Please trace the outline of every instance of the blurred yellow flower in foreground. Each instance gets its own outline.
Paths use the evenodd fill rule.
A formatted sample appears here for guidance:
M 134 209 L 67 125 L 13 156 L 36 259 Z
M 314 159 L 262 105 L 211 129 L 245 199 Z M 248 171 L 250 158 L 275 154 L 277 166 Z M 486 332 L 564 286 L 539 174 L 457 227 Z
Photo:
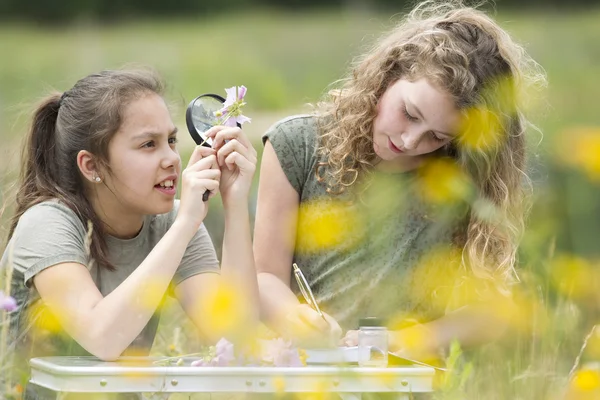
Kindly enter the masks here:
M 276 397 L 284 397 L 285 395 L 285 390 L 286 386 L 285 379 L 282 377 L 276 377 L 274 378 L 273 379 L 273 386 L 275 393 Z
M 221 333 L 217 336 L 228 337 L 241 335 L 241 330 L 249 328 L 243 326 L 249 314 L 248 302 L 238 289 L 233 285 L 222 283 L 210 293 L 205 293 L 200 303 L 198 312 L 203 315 L 207 325 L 214 332 Z M 246 332 L 247 335 L 252 332 Z
M 473 150 L 486 152 L 495 150 L 503 140 L 503 136 L 506 134 L 503 119 L 512 117 L 517 111 L 518 95 L 513 77 L 505 76 L 497 79 L 493 79 L 485 83 L 481 92 L 481 96 L 484 104 L 467 108 L 463 114 L 459 128 L 458 145 L 466 150 Z
M 336 393 L 331 393 L 329 389 L 329 383 L 324 380 L 316 382 L 313 386 L 310 394 L 298 394 L 297 398 L 301 399 L 318 400 L 326 400 L 330 399 L 339 398 Z
M 576 298 L 583 298 L 596 295 L 597 287 L 596 283 L 597 279 L 597 268 L 588 261 L 582 258 L 571 255 L 565 255 L 563 254 L 556 257 L 551 263 L 551 272 L 552 282 L 559 291 L 566 295 Z
M 298 216 L 297 237 L 296 249 L 300 253 L 314 253 L 334 248 L 340 248 L 350 250 L 356 243 L 358 239 L 359 227 L 359 220 L 352 206 L 347 203 L 336 200 L 323 199 L 302 204 L 301 203 Z
M 159 304 L 165 301 L 164 294 L 164 284 L 158 279 L 150 279 L 144 285 L 140 287 L 140 290 L 138 294 L 135 298 L 135 302 L 145 308 L 153 309 L 157 306 L 156 299 L 161 298 Z
M 28 309 L 29 317 L 33 322 L 33 328 L 39 333 L 62 333 L 63 329 L 56 315 L 44 304 L 42 300 L 39 300 Z
M 438 246 L 425 253 L 419 260 L 413 271 L 411 271 L 411 281 L 420 283 L 417 285 L 411 285 L 405 289 L 410 293 L 410 298 L 423 302 L 429 302 L 431 307 L 439 312 L 443 312 L 449 303 L 457 285 L 459 284 L 460 276 L 467 274 L 462 267 L 461 251 L 457 248 L 446 246 Z
M 455 162 L 448 158 L 438 158 L 427 161 L 419 170 L 417 183 L 424 198 L 428 201 L 434 203 L 450 203 L 465 199 L 469 196 L 471 189 L 470 181 L 467 176 Z
M 556 142 L 555 149 L 558 158 L 564 163 L 580 169 L 587 174 L 590 179 L 600 181 L 600 128 L 584 127 L 579 127 L 565 131 L 559 136 Z
M 578 371 L 573 378 L 572 385 L 573 388 L 579 391 L 586 392 L 594 391 L 600 389 L 600 371 L 583 369 Z
M 503 129 L 501 121 L 497 115 L 489 109 L 482 107 L 472 107 L 465 111 L 461 121 L 457 144 L 461 147 L 469 150 L 490 151 L 498 147 L 501 141 L 503 133 Z

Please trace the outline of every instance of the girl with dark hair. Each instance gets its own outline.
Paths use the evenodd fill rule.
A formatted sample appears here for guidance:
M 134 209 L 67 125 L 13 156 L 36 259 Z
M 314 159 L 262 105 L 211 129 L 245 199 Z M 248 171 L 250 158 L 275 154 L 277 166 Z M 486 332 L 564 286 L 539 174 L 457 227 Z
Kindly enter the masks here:
M 240 325 L 246 332 L 257 320 L 256 303 L 257 291 L 252 252 L 248 205 L 248 197 L 256 162 L 256 152 L 240 128 L 216 126 L 207 133 L 213 140 L 213 148 L 196 147 L 183 173 L 177 146 L 177 131 L 162 96 L 163 84 L 154 72 L 143 70 L 114 70 L 90 75 L 80 80 L 68 91 L 48 97 L 34 113 L 32 125 L 24 150 L 17 205 L 2 263 L 14 266 L 11 293 L 18 302 L 18 311 L 11 314 L 9 345 L 17 350 L 15 360 L 47 355 L 93 355 L 103 360 L 112 360 L 126 354 L 147 355 L 154 340 L 160 313 L 160 305 L 167 293 L 176 297 L 208 343 L 214 343 L 223 335 L 235 341 Z M 201 199 L 208 189 L 213 197 L 220 191 L 225 217 L 222 263 L 217 260 L 215 250 L 203 222 L 209 205 Z M 236 310 L 235 326 L 212 323 L 207 312 L 224 289 L 237 295 L 244 307 Z M 59 332 L 52 331 L 47 321 L 53 317 L 60 327 Z M 180 201 L 175 199 L 177 185 L 181 179 Z M 27 396 L 36 397 L 28 387 Z

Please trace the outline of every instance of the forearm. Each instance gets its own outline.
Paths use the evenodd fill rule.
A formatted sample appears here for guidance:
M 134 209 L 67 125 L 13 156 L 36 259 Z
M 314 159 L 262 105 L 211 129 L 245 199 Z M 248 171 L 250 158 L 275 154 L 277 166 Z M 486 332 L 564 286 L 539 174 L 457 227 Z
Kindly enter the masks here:
M 156 310 L 163 298 L 186 249 L 187 245 L 195 230 L 176 222 L 169 230 L 135 271 L 114 290 L 95 305 L 89 314 L 88 325 L 84 328 L 87 332 L 88 342 L 86 348 L 97 356 L 107 359 L 113 359 L 119 356 L 125 350 L 144 328 Z
M 254 323 L 258 323 L 258 290 L 254 262 L 248 206 L 245 202 L 234 205 L 230 205 L 225 208 L 225 225 L 223 243 L 221 273 L 224 283 L 240 293 L 240 298 L 243 299 L 245 305 L 251 305 L 247 309 L 251 315 L 245 316 L 250 319 L 246 322 Z
M 263 323 L 275 331 L 281 333 L 284 322 L 290 310 L 299 305 L 300 303 L 289 287 L 283 281 L 273 274 L 265 272 L 257 273 L 260 298 L 260 316 Z
M 498 309 L 489 305 L 468 305 L 437 320 L 427 323 L 392 332 L 390 336 L 390 350 L 403 352 L 416 356 L 431 356 L 448 349 L 454 340 L 458 341 L 463 348 L 475 346 L 493 341 L 501 337 L 508 326 L 507 315 L 498 315 Z

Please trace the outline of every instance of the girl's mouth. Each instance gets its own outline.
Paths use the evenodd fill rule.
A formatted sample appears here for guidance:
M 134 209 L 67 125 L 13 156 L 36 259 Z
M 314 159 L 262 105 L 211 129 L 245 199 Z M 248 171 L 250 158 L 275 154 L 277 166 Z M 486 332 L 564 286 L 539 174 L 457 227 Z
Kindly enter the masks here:
M 388 138 L 388 146 L 392 152 L 399 154 L 405 153 L 402 150 L 395 146 L 393 142 L 392 142 L 390 138 Z
M 175 180 L 167 179 L 154 186 L 158 191 L 167 195 L 175 195 L 176 191 L 176 182 Z

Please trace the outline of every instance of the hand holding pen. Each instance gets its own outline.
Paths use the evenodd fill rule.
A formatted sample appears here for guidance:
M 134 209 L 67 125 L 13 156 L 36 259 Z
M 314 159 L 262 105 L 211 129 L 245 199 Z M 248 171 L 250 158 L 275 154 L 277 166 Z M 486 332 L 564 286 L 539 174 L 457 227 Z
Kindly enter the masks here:
M 335 319 L 323 312 L 321 310 L 307 281 L 299 267 L 294 262 L 293 267 L 293 273 L 302 294 L 307 304 L 300 304 L 295 311 L 288 316 L 288 322 L 291 322 L 292 328 L 295 332 L 291 332 L 292 335 L 303 342 L 309 347 L 319 347 L 335 345 L 341 336 L 342 332 L 341 328 Z

